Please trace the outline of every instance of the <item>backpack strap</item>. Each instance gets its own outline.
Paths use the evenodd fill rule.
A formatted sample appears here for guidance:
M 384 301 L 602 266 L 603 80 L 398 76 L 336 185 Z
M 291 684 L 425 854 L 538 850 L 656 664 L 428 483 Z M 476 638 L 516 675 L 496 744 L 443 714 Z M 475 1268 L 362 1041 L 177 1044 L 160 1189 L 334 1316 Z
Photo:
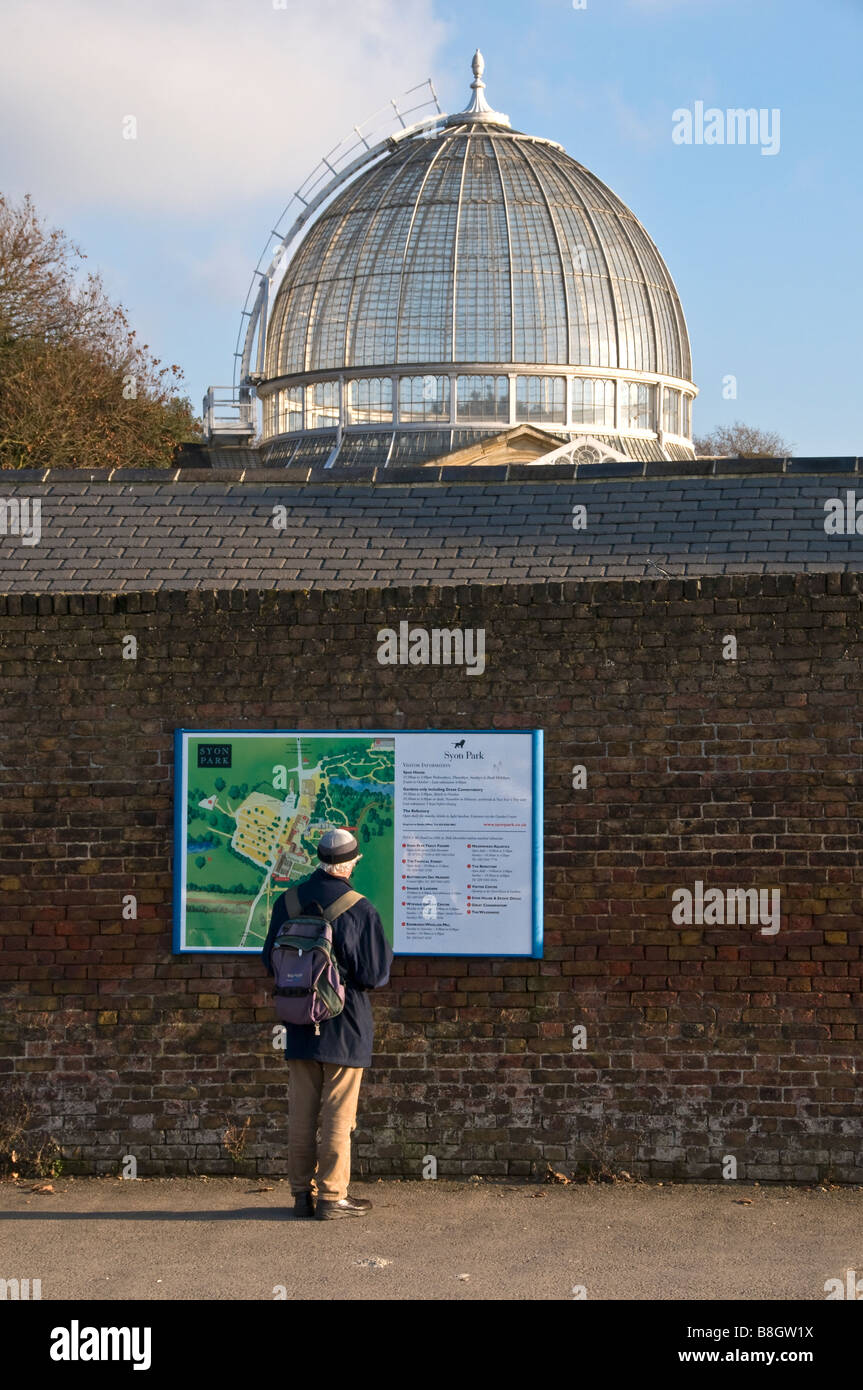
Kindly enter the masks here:
M 284 897 L 287 915 L 290 920 L 302 914 L 302 909 L 296 887 L 291 887 L 286 890 Z
M 325 921 L 332 923 L 336 917 L 347 911 L 357 903 L 363 899 L 363 895 L 353 890 L 348 890 L 323 911 L 323 916 Z

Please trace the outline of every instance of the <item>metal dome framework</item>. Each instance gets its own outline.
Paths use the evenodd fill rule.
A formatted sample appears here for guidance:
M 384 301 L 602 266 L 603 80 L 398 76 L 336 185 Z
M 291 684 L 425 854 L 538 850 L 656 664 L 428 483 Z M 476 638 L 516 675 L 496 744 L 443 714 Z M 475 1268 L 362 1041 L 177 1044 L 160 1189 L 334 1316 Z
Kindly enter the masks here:
M 263 405 L 263 439 L 270 457 L 314 463 L 398 463 L 437 457 L 478 437 L 526 423 L 549 429 L 563 445 L 589 438 L 617 456 L 692 459 L 691 404 L 695 394 L 686 321 L 670 273 L 645 229 L 616 195 L 554 142 L 512 131 L 508 119 L 485 101 L 481 54 L 474 56 L 473 100 L 465 112 L 426 119 L 371 147 L 333 176 L 282 241 L 282 249 L 303 232 L 289 260 L 280 247 L 262 281 L 245 333 L 240 389 L 255 387 Z M 279 271 L 282 277 L 269 309 L 271 287 Z

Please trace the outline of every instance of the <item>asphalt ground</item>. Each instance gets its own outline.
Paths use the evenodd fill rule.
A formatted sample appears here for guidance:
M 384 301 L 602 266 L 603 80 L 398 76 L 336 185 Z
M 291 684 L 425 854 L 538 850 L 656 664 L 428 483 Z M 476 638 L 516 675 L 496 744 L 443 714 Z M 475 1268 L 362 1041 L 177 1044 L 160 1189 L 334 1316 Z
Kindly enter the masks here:
M 569 1300 L 826 1300 L 825 1283 L 853 1271 L 863 1280 L 863 1189 L 631 1183 L 562 1186 L 483 1181 L 385 1181 L 352 1183 L 352 1195 L 372 1199 L 373 1211 L 363 1218 L 324 1222 L 295 1220 L 287 1182 L 267 1179 L 190 1178 L 130 1180 L 62 1177 L 54 1180 L 0 1181 L 0 1278 L 40 1279 L 42 1300 Z

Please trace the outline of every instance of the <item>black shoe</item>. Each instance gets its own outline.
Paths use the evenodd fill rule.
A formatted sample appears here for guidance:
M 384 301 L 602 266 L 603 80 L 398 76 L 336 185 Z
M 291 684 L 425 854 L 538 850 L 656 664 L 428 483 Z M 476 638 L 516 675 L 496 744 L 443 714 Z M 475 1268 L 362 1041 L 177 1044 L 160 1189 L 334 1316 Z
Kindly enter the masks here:
M 328 1220 L 346 1217 L 364 1216 L 371 1209 L 372 1203 L 368 1200 L 348 1197 L 338 1200 L 318 1198 L 316 1206 L 315 1217 L 319 1220 Z
M 295 1195 L 294 1203 L 294 1215 L 295 1219 L 302 1219 L 315 1217 L 315 1204 L 311 1193 L 302 1193 Z

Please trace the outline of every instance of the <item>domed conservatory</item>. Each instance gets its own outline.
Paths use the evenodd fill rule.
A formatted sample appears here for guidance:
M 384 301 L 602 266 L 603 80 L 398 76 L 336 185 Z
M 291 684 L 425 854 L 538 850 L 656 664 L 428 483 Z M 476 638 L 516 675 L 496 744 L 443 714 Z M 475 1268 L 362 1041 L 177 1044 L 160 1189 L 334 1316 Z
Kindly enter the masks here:
M 356 158 L 323 160 L 324 176 L 297 195 L 299 213 L 259 265 L 238 345 L 235 438 L 260 430 L 261 456 L 270 464 L 395 467 L 445 461 L 496 462 L 496 440 L 510 458 L 547 462 L 551 458 L 693 460 L 691 355 L 684 315 L 671 275 L 648 233 L 621 200 L 554 141 L 522 134 L 486 101 L 480 52 L 473 59 L 472 99 L 466 110 L 447 117 L 439 113 L 408 126 L 394 103 L 402 128 L 374 145 L 357 129 Z M 212 391 L 205 402 L 211 437 L 220 430 Z M 255 395 L 261 403 L 260 427 L 253 415 Z

